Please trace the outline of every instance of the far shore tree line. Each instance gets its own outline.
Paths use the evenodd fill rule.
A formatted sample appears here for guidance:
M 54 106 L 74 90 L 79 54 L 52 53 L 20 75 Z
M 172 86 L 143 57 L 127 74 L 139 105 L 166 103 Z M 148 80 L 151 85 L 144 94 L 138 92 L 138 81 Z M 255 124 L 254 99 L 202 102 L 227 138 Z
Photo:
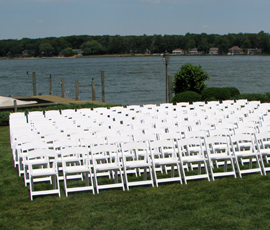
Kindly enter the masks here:
M 241 33 L 235 34 L 231 33 L 224 35 L 200 33 L 202 34 L 195 34 L 187 33 L 184 35 L 153 35 L 131 36 L 110 35 L 96 36 L 85 35 L 58 37 L 52 37 L 33 39 L 27 38 L 19 39 L 12 39 L 0 40 L 0 57 L 22 57 L 20 56 L 30 57 L 47 56 L 45 57 L 62 55 L 65 56 L 72 56 L 75 49 L 83 51 L 83 55 L 121 54 L 127 54 L 146 53 L 150 54 L 167 52 L 171 53 L 175 49 L 181 49 L 185 51 L 195 48 L 199 51 L 202 51 L 208 54 L 210 48 L 214 47 L 218 48 L 219 54 L 227 54 L 229 49 L 234 46 L 239 46 L 246 53 L 249 48 L 257 48 L 261 49 L 263 54 L 270 54 L 270 34 L 263 31 L 261 31 L 257 34 L 253 33 Z

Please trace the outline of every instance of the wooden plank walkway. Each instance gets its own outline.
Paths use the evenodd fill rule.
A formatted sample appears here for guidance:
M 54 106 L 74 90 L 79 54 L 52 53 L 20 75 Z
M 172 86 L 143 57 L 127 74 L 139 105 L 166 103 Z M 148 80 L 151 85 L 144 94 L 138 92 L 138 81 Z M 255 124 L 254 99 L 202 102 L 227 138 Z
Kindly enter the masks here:
M 29 96 L 25 97 L 21 96 L 13 97 L 13 98 L 21 100 L 30 100 L 35 101 L 36 98 L 39 101 L 46 101 L 50 103 L 59 104 L 75 104 L 90 103 L 102 105 L 103 104 L 109 104 L 109 103 L 97 101 L 90 101 L 92 100 L 87 101 L 83 101 L 77 100 L 70 98 L 64 98 L 59 96 L 53 95 L 39 95 L 35 96 Z
M 25 108 L 23 109 L 29 108 L 44 107 L 48 106 L 66 104 L 66 105 L 71 104 L 78 104 L 91 103 L 99 105 L 107 105 L 111 103 L 102 102 L 98 101 L 90 101 L 92 100 L 86 101 L 82 101 L 69 98 L 63 98 L 59 96 L 51 95 L 38 95 L 36 96 L 16 96 L 12 97 L 12 98 L 25 101 L 35 101 L 39 102 L 37 104 L 19 105 L 17 106 L 18 110 L 20 108 Z M 0 107 L 0 111 L 11 110 L 15 109 L 14 108 L 14 106 L 6 106 L 4 107 Z

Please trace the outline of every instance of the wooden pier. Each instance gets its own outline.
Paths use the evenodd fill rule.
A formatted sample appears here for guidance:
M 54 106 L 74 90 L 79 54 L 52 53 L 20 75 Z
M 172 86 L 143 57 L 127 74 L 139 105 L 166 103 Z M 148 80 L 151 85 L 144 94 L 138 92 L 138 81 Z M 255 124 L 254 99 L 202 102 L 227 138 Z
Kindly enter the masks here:
M 70 98 L 64 98 L 59 96 L 51 95 L 37 95 L 35 96 L 15 96 L 11 98 L 16 99 L 24 101 L 37 101 L 37 103 L 36 104 L 18 105 L 17 106 L 18 109 L 28 109 L 40 107 L 45 107 L 49 106 L 65 104 L 65 105 L 72 104 L 80 104 L 91 103 L 101 105 L 107 105 L 111 103 L 109 103 L 98 101 L 92 101 L 94 100 L 84 101 L 77 100 Z M 10 110 L 14 110 L 14 106 L 3 106 L 5 107 L 0 107 L 0 111 Z

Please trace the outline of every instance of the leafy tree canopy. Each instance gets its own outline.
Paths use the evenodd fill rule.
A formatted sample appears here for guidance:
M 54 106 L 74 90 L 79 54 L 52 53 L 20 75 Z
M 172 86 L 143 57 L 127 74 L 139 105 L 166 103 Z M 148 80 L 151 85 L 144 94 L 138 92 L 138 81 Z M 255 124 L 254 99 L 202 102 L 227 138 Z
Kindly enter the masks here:
M 100 54 L 102 51 L 102 46 L 99 42 L 95 40 L 91 40 L 86 42 L 81 45 L 81 50 L 82 48 L 85 54 Z M 86 50 L 86 53 L 85 52 Z
M 44 53 L 46 56 L 50 55 L 53 51 L 53 46 L 49 43 L 42 43 L 39 45 L 39 49 L 40 53 Z
M 208 78 L 209 80 L 209 75 L 203 69 L 202 70 L 200 65 L 195 65 L 187 63 L 182 66 L 178 72 L 174 74 L 173 90 L 175 94 L 187 91 L 192 91 L 196 92 L 200 94 L 201 92 L 205 87 L 204 81 L 205 82 Z
M 64 56 L 69 57 L 69 56 L 73 56 L 74 54 L 73 50 L 71 50 L 73 49 L 69 47 L 69 48 L 64 49 Z

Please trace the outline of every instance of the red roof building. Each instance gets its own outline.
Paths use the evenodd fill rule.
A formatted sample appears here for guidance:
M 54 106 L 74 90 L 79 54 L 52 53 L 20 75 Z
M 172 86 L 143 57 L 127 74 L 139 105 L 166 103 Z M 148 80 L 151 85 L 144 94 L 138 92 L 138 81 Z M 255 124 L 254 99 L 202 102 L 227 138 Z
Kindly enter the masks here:
M 239 46 L 234 46 L 230 48 L 229 47 L 229 52 L 233 54 L 243 54 L 243 52 L 244 54 L 243 49 L 239 48 Z

